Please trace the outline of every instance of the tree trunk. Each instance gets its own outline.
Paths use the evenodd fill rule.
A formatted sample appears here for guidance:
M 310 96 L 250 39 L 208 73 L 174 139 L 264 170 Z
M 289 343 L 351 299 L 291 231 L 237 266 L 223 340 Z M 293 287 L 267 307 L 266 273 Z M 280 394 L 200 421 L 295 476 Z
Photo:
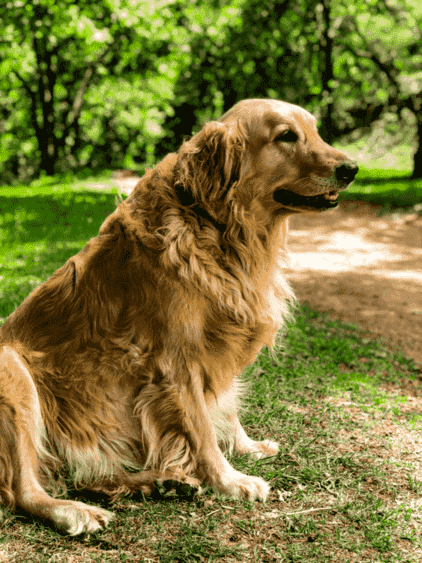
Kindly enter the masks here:
M 322 0 L 322 8 L 322 38 L 321 45 L 324 55 L 324 59 L 322 71 L 322 86 L 324 102 L 324 113 L 322 116 L 322 122 L 320 130 L 321 137 L 330 145 L 333 141 L 334 136 L 333 125 L 333 114 L 334 108 L 332 92 L 333 88 L 332 84 L 334 76 L 333 69 L 332 53 L 333 49 L 333 40 L 330 34 L 331 20 L 331 11 L 330 0 Z
M 422 178 L 422 111 L 420 111 L 416 114 L 417 122 L 417 141 L 418 145 L 413 157 L 413 171 L 411 177 L 415 179 L 418 178 L 418 179 Z
M 38 84 L 38 92 L 35 98 L 38 102 L 38 107 L 41 111 L 42 119 L 42 125 L 37 128 L 36 134 L 41 155 L 40 168 L 45 171 L 47 175 L 54 175 L 57 158 L 57 141 L 55 133 L 54 90 L 56 78 L 56 74 L 52 67 L 52 54 L 48 42 L 48 38 L 50 31 L 48 20 L 48 13 L 47 9 L 43 9 L 31 20 L 32 34 L 32 44 L 36 59 L 36 73 Z M 37 25 L 36 17 L 43 21 L 43 26 L 39 27 Z
M 40 169 L 45 171 L 46 175 L 53 176 L 55 172 L 56 155 L 55 146 L 53 140 L 47 134 L 46 136 L 42 130 L 41 136 L 38 140 L 39 147 L 41 152 L 41 156 Z
M 167 116 L 162 128 L 166 131 L 166 135 L 156 144 L 155 151 L 155 155 L 157 158 L 161 158 L 170 152 L 177 151 L 182 143 L 185 136 L 189 136 L 192 134 L 192 130 L 196 123 L 195 106 L 186 102 L 184 102 L 179 105 L 174 105 L 174 116 Z

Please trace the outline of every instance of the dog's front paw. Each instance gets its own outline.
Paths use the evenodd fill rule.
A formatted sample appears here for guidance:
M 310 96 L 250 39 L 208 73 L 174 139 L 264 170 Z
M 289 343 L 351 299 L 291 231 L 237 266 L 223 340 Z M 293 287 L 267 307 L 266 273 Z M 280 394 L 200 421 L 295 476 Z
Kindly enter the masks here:
M 255 442 L 251 448 L 250 453 L 251 457 L 255 460 L 277 455 L 279 450 L 279 446 L 277 442 L 274 442 L 269 440 L 265 440 L 260 442 Z
M 261 441 L 257 441 L 251 440 L 248 436 L 244 435 L 236 442 L 235 447 L 236 453 L 239 455 L 249 454 L 253 459 L 259 459 L 263 458 L 278 455 L 279 447 L 278 443 L 268 440 Z
M 51 512 L 51 519 L 59 530 L 72 536 L 78 535 L 84 533 L 92 533 L 106 527 L 110 521 L 114 518 L 114 513 L 101 508 L 88 505 L 84 503 L 75 501 L 63 501 L 58 503 Z
M 269 485 L 261 478 L 246 475 L 231 468 L 230 472 L 220 476 L 220 481 L 217 487 L 222 492 L 234 498 L 245 498 L 251 501 L 257 500 L 265 502 L 269 493 L 270 489 Z

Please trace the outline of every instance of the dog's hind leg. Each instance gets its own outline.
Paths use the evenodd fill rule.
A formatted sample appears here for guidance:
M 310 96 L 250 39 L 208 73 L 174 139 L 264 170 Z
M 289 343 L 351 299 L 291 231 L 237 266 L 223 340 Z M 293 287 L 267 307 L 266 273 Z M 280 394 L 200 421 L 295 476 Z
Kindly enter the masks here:
M 230 423 L 234 429 L 235 435 L 235 445 L 234 447 L 235 451 L 238 455 L 249 454 L 254 460 L 277 455 L 279 448 L 278 443 L 269 440 L 257 441 L 251 439 L 246 433 L 242 426 L 236 413 L 232 414 L 228 414 L 228 418 Z
M 111 512 L 79 502 L 55 499 L 48 495 L 39 482 L 39 466 L 43 451 L 42 438 L 44 427 L 37 390 L 31 375 L 20 355 L 10 346 L 3 346 L 0 350 L 0 503 L 13 508 L 16 504 L 33 515 L 51 522 L 62 531 L 72 535 L 88 532 L 93 532 L 107 525 L 113 516 Z
M 277 443 L 269 440 L 257 441 L 250 438 L 246 433 L 238 417 L 238 397 L 241 393 L 242 389 L 242 384 L 234 380 L 227 390 L 219 396 L 217 401 L 209 396 L 208 401 L 212 415 L 216 421 L 217 435 L 219 428 L 219 421 L 222 428 L 222 435 L 223 439 L 227 436 L 226 440 L 230 443 L 230 436 L 233 441 L 233 445 L 232 449 L 239 455 L 249 454 L 254 460 L 276 455 L 279 451 L 279 447 Z

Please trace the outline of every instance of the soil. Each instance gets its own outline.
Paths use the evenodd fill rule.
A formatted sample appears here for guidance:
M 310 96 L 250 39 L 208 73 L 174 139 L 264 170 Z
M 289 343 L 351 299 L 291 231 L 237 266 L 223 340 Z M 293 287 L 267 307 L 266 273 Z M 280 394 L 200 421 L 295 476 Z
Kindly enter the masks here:
M 422 216 L 415 213 L 404 215 L 380 215 L 380 207 L 361 202 L 343 202 L 338 208 L 318 214 L 297 215 L 290 219 L 289 248 L 292 266 L 286 272 L 300 302 L 308 303 L 313 309 L 330 312 L 333 317 L 358 324 L 368 332 L 385 338 L 393 344 L 401 346 L 405 354 L 422 364 Z M 138 179 L 114 173 L 114 181 L 123 192 L 130 193 Z
M 359 324 L 370 333 L 384 337 L 394 344 L 399 344 L 407 355 L 422 365 L 422 216 L 415 213 L 404 215 L 379 215 L 380 208 L 363 202 L 347 202 L 332 210 L 316 215 L 302 215 L 293 217 L 290 222 L 289 245 L 291 264 L 288 275 L 299 301 L 308 303 L 313 309 L 330 312 L 336 318 Z

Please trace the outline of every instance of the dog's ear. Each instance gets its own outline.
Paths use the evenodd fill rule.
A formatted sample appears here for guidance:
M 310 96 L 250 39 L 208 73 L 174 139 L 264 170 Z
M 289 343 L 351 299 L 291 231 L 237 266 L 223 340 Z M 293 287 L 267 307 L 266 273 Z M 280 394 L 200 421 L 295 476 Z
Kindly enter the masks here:
M 210 122 L 205 125 L 200 132 L 182 145 L 179 152 L 175 173 L 175 188 L 180 202 L 184 205 L 198 204 L 217 219 L 227 193 L 239 180 L 240 174 L 242 154 L 245 148 L 246 136 L 239 125 L 233 122 L 229 123 Z

